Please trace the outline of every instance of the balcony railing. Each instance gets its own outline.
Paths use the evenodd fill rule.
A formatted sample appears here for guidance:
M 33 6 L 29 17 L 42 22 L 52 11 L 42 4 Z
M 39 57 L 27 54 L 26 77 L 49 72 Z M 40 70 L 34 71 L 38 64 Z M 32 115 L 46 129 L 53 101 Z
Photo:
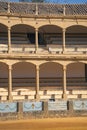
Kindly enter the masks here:
M 62 54 L 63 50 L 62 52 L 63 48 L 62 50 L 62 44 L 61 47 L 57 45 L 58 46 L 53 47 L 43 46 L 38 47 L 37 53 L 42 54 Z M 12 46 L 11 49 L 11 53 L 22 53 L 26 54 L 29 53 L 31 54 L 35 53 L 35 47 L 34 46 L 36 45 L 30 46 L 26 45 L 28 46 L 25 45 L 25 46 L 18 45 L 20 46 L 16 45 L 16 46 Z M 80 45 L 76 46 L 78 45 L 75 46 L 75 45 L 71 46 L 66 46 L 65 51 L 66 54 L 71 54 L 69 53 L 74 54 L 86 54 L 87 52 L 87 48 L 85 44 L 85 46 L 83 45 L 84 46 Z M 8 53 L 8 45 L 4 44 L 0 44 L 0 51 L 1 55 L 3 53 Z

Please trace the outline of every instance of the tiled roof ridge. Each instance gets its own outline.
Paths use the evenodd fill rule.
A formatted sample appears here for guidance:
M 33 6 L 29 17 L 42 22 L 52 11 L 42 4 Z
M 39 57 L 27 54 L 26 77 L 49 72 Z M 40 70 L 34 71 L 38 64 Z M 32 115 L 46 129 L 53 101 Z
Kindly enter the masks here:
M 27 14 L 25 15 L 30 14 L 34 14 L 36 13 L 36 9 L 38 13 L 36 14 L 41 15 L 64 15 L 62 14 L 69 15 L 87 15 L 87 4 L 63 4 L 47 3 L 37 3 L 21 2 L 0 2 L 0 12 L 8 12 L 8 9 L 10 13 L 16 13 Z

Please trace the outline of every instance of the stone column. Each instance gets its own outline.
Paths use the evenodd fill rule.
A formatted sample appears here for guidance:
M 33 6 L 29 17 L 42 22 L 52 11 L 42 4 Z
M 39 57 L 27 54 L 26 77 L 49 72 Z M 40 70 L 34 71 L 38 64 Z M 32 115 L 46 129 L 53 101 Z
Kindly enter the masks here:
M 36 2 L 36 15 L 38 15 L 38 4 Z
M 63 15 L 65 16 L 66 13 L 65 12 L 66 8 L 65 10 L 65 5 L 63 8 Z
M 44 117 L 47 118 L 48 116 L 49 111 L 48 108 L 48 101 L 44 101 L 43 104 L 43 109 Z
M 39 100 L 40 96 L 39 98 L 39 66 L 37 64 L 36 69 L 36 100 Z
M 69 100 L 67 104 L 68 108 L 69 115 L 73 116 L 75 114 L 74 111 L 73 100 Z
M 66 66 L 64 64 L 63 69 L 63 99 L 67 99 L 66 88 Z
M 8 98 L 11 102 L 12 100 L 12 67 L 13 66 L 9 65 L 8 74 Z
M 63 45 L 62 50 L 64 54 L 65 51 L 65 34 L 66 30 L 67 29 L 63 28 Z
M 8 13 L 10 13 L 10 3 L 8 1 Z
M 18 107 L 18 119 L 22 119 L 23 117 L 23 102 L 19 102 L 17 103 Z
M 12 28 L 8 27 L 8 53 L 12 52 L 11 51 L 11 29 Z
M 37 54 L 38 48 L 38 28 L 36 28 L 35 31 L 35 51 Z

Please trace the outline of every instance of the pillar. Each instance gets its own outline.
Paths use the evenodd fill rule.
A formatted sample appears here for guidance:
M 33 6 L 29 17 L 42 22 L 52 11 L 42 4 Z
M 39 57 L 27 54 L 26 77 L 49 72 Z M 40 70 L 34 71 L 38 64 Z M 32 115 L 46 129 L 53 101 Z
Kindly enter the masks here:
M 65 12 L 66 8 L 65 10 L 65 6 L 64 5 L 63 11 L 64 17 L 66 13 Z
M 48 108 L 48 101 L 44 101 L 43 104 L 43 109 L 44 117 L 47 118 L 48 116 L 49 111 Z
M 11 29 L 12 28 L 8 27 L 8 53 L 12 52 L 11 51 Z
M 65 51 L 65 34 L 66 30 L 67 29 L 63 28 L 63 47 L 62 48 L 64 54 Z
M 35 32 L 35 51 L 37 54 L 38 48 L 38 29 L 36 27 Z
M 66 66 L 64 64 L 63 69 L 63 99 L 67 99 L 66 88 Z
M 39 66 L 37 64 L 36 69 L 36 100 L 39 100 L 40 96 L 39 98 Z
M 12 100 L 12 67 L 13 66 L 9 65 L 8 74 L 8 98 L 11 102 Z
M 36 2 L 36 15 L 38 15 L 38 4 Z
M 18 107 L 18 119 L 22 119 L 23 117 L 23 102 L 19 102 L 17 103 Z
M 8 1 L 8 13 L 10 13 L 10 3 Z
M 68 108 L 69 115 L 73 116 L 74 114 L 73 101 L 74 100 L 69 100 L 67 104 Z

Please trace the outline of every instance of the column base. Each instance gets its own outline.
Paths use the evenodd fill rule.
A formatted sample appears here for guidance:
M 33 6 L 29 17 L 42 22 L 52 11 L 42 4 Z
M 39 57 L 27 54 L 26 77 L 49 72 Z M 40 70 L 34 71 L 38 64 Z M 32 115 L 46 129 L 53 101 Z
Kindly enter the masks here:
M 8 100 L 11 101 L 13 101 L 13 96 L 11 94 L 9 97 L 8 95 Z
M 13 51 L 9 50 L 11 51 L 8 51 L 8 55 L 9 54 Z
M 62 50 L 62 54 L 65 54 L 66 53 L 65 49 L 63 52 Z
M 62 95 L 64 100 L 68 99 L 67 98 L 67 94 L 63 93 L 65 94 Z
M 40 100 L 40 96 L 41 95 L 37 94 L 35 96 L 36 101 L 39 101 Z
M 36 55 L 38 52 L 38 50 L 35 50 Z

